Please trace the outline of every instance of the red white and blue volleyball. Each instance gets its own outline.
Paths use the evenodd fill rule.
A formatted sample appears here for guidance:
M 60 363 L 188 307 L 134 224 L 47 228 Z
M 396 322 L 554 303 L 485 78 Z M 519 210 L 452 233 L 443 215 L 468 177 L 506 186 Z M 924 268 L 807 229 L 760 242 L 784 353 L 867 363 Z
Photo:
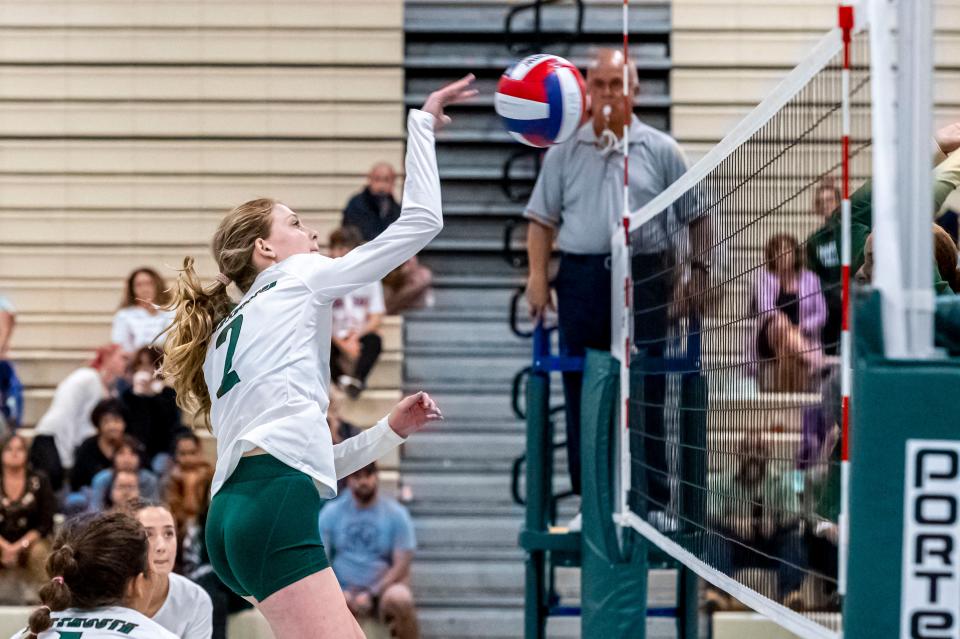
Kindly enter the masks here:
M 575 66 L 563 58 L 553 55 L 539 54 L 530 56 L 507 69 L 500 78 L 494 100 L 495 109 L 511 136 L 518 141 L 533 147 L 546 147 L 563 142 L 575 133 L 586 117 L 586 97 L 583 77 Z

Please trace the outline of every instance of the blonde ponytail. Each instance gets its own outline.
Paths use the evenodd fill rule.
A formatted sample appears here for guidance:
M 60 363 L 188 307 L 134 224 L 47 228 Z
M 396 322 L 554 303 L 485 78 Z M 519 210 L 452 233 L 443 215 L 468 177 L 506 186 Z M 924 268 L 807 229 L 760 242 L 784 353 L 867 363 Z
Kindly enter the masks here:
M 163 376 L 171 380 L 177 395 L 177 403 L 186 412 L 194 414 L 206 428 L 210 429 L 211 402 L 203 372 L 203 366 L 209 344 L 218 323 L 229 314 L 234 305 L 227 292 L 227 285 L 218 280 L 206 288 L 194 267 L 194 258 L 186 257 L 176 283 L 168 310 L 175 310 L 175 318 L 168 332 L 164 346 Z M 255 240 L 269 236 L 273 209 L 277 202 L 272 199 L 262 198 L 244 203 L 227 214 L 219 225 L 212 242 L 212 252 L 222 274 L 228 278 L 245 294 L 258 274 L 252 259 Z
M 177 394 L 177 403 L 186 412 L 195 414 L 204 426 L 210 427 L 209 416 L 211 404 L 202 369 L 209 342 L 216 324 L 231 311 L 232 301 L 227 293 L 227 287 L 218 281 L 206 289 L 194 268 L 194 258 L 186 257 L 175 285 L 171 307 L 175 312 L 175 318 L 164 345 L 163 375 L 170 379 Z

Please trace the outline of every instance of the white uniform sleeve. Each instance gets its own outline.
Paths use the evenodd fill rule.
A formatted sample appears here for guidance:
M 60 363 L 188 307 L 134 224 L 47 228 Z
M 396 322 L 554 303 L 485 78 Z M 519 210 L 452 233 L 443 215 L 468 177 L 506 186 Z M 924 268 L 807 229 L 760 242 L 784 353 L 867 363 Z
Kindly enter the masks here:
M 333 446 L 335 468 L 337 479 L 341 479 L 349 475 L 385 455 L 406 440 L 393 431 L 385 416 L 374 426 Z
M 364 285 L 381 279 L 419 252 L 442 230 L 441 192 L 434 145 L 433 116 L 423 111 L 411 110 L 408 119 L 408 135 L 405 167 L 406 173 L 402 206 L 400 217 L 375 239 L 351 251 L 343 257 L 335 259 L 310 259 L 307 268 L 298 268 L 296 272 L 316 294 L 330 300 L 340 297 Z

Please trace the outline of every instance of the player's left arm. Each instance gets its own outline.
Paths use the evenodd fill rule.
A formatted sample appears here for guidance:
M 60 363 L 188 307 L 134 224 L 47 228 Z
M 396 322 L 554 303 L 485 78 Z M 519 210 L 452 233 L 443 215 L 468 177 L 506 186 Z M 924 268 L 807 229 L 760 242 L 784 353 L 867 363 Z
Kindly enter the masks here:
M 412 434 L 420 430 L 428 423 L 444 419 L 435 401 L 426 392 L 420 392 L 403 399 L 396 405 L 389 415 L 383 418 L 374 426 L 333 446 L 335 470 L 338 480 L 345 477 L 385 455 Z

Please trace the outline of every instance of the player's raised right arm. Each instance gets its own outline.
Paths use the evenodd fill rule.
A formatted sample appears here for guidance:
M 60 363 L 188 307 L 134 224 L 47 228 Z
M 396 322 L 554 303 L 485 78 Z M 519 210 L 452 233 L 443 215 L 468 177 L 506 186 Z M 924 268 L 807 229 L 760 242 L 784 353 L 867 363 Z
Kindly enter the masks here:
M 315 288 L 332 299 L 340 297 L 361 286 L 380 279 L 418 253 L 441 231 L 443 226 L 439 175 L 436 160 L 434 132 L 451 121 L 444 111 L 446 107 L 472 98 L 477 92 L 469 87 L 475 78 L 470 75 L 432 93 L 421 110 L 411 110 L 408 119 L 408 139 L 405 166 L 406 176 L 400 217 L 378 237 L 352 251 L 345 256 L 331 261 L 316 274 Z

